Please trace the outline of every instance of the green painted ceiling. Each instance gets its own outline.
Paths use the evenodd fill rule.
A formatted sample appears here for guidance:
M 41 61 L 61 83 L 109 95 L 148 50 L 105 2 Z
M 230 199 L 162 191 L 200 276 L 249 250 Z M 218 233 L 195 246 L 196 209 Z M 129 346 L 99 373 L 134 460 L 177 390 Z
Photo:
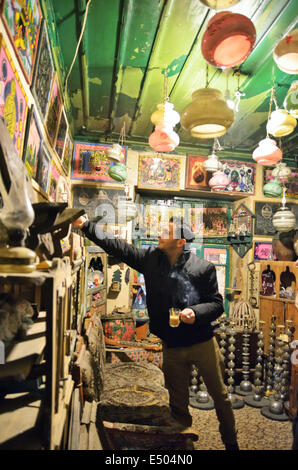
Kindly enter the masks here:
M 164 97 L 164 70 L 167 70 L 169 99 L 179 113 L 190 102 L 192 92 L 206 86 L 206 63 L 201 52 L 201 40 L 210 17 L 216 13 L 197 0 L 92 0 L 88 4 L 88 0 L 43 0 L 43 8 L 48 24 L 56 65 L 59 70 L 61 84 L 63 88 L 73 59 L 82 27 L 86 6 L 89 5 L 84 36 L 67 83 L 67 93 L 65 100 L 75 139 L 105 142 L 110 143 L 117 140 L 124 121 L 126 132 L 126 144 L 134 148 L 148 146 L 148 138 L 154 128 L 149 118 Z M 285 96 L 292 82 L 298 78 L 280 71 L 273 60 L 272 52 L 275 46 L 285 34 L 298 27 L 298 17 L 297 0 L 241 0 L 231 11 L 244 14 L 252 20 L 256 28 L 257 38 L 252 53 L 241 66 L 230 71 L 228 83 L 232 95 L 240 83 L 240 90 L 244 93 L 234 123 L 225 136 L 219 139 L 227 152 L 251 154 L 259 141 L 266 136 L 266 124 L 272 85 L 275 78 L 277 103 L 281 108 Z M 180 137 L 180 144 L 174 152 L 195 151 L 207 154 L 212 146 L 213 140 L 196 140 L 178 125 L 176 129 Z M 298 125 L 296 131 L 281 141 L 285 160 L 297 162 L 298 154 L 297 145 Z M 220 69 L 208 66 L 209 87 L 218 88 L 224 93 L 226 89 L 226 74 Z M 237 79 L 236 71 L 241 71 Z

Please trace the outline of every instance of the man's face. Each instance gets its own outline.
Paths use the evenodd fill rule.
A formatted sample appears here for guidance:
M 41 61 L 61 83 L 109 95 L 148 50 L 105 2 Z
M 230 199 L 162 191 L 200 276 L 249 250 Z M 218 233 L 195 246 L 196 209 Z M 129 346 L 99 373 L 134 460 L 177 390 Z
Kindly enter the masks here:
M 172 250 L 178 247 L 178 239 L 174 237 L 174 230 L 173 223 L 170 222 L 170 223 L 162 228 L 160 234 L 158 238 L 159 242 L 158 244 L 158 248 L 164 251 L 171 250 Z

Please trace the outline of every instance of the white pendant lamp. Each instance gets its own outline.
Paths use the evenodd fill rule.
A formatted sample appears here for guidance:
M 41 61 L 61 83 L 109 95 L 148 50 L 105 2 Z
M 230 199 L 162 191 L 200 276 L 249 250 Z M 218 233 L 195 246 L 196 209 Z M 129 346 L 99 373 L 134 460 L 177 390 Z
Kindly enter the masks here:
M 270 166 L 274 165 L 282 159 L 282 153 L 281 149 L 277 147 L 276 142 L 272 139 L 267 137 L 259 142 L 258 147 L 253 151 L 252 158 L 258 163 L 265 166 Z
M 287 207 L 286 206 L 286 188 L 283 189 L 282 205 L 274 215 L 272 219 L 272 223 L 277 232 L 288 232 L 292 230 L 295 226 L 296 224 L 296 218 L 294 213 Z
M 215 153 L 216 151 L 221 150 L 222 150 L 222 148 L 219 143 L 218 139 L 215 139 L 213 145 L 212 152 L 208 157 L 203 163 L 203 168 L 204 166 L 205 171 L 211 172 L 213 173 L 222 168 L 222 165 L 220 161 L 219 162 L 219 158 Z
M 288 167 L 287 166 L 285 162 L 278 162 L 272 172 L 272 176 L 276 179 L 280 180 L 289 178 L 291 176 L 292 170 Z

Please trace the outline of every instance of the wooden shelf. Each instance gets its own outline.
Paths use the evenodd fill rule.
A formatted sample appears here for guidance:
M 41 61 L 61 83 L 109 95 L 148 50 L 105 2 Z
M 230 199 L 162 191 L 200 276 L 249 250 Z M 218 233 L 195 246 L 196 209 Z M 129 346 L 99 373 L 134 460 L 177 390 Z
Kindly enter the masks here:
M 289 299 L 281 297 L 268 296 L 260 295 L 260 298 L 263 299 L 267 299 L 269 300 L 282 302 L 293 303 L 294 305 L 295 301 L 294 299 Z
M 106 287 L 105 285 L 101 285 L 101 286 L 90 288 L 87 289 L 87 295 L 99 292 L 101 290 L 105 289 Z

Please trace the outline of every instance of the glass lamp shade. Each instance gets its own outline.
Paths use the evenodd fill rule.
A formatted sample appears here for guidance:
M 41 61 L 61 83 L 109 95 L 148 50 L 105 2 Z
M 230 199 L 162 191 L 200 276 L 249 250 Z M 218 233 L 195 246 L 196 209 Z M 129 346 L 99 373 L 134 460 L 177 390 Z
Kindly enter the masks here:
M 294 81 L 291 85 L 287 94 L 284 101 L 284 107 L 294 118 L 298 118 L 298 81 Z
M 217 170 L 209 181 L 209 186 L 214 190 L 223 190 L 228 186 L 229 182 L 229 180 L 225 173 L 223 171 Z
M 275 137 L 282 137 L 291 134 L 294 130 L 297 124 L 297 122 L 295 118 L 289 114 L 286 110 L 282 109 L 277 109 L 271 113 L 270 117 L 267 124 L 267 132 Z
M 273 57 L 279 69 L 286 73 L 291 74 L 298 74 L 298 28 L 292 31 L 278 43 L 273 52 Z
M 275 229 L 279 232 L 286 232 L 290 231 L 295 227 L 296 223 L 296 218 L 293 212 L 285 206 L 284 205 L 273 215 L 272 222 L 272 223 Z
M 226 11 L 215 14 L 210 20 L 202 39 L 202 54 L 207 62 L 214 66 L 223 68 L 236 66 L 242 63 L 249 55 L 255 42 L 256 36 L 256 31 L 254 26 L 250 19 L 241 14 Z
M 116 164 L 111 166 L 108 171 L 109 176 L 113 179 L 117 181 L 125 181 L 127 177 L 127 170 L 125 165 L 121 163 L 116 163 Z
M 206 159 L 203 163 L 203 166 L 205 170 L 210 172 L 214 172 L 221 169 L 222 167 L 222 165 L 218 158 L 219 157 L 215 154 L 212 154 L 208 156 L 207 161 Z
M 156 126 L 154 131 L 149 137 L 149 144 L 155 151 L 160 152 L 169 152 L 175 149 L 179 145 L 180 139 L 177 133 L 172 130 L 171 127 L 160 124 Z
M 280 197 L 283 191 L 283 190 L 278 180 L 276 179 L 274 179 L 264 185 L 263 190 L 264 195 L 268 197 Z
M 114 143 L 111 148 L 109 148 L 106 152 L 107 157 L 111 160 L 120 162 L 123 158 L 123 154 L 121 152 L 122 148 L 120 144 Z
M 223 98 L 221 91 L 210 88 L 204 88 L 195 91 L 192 95 L 192 102 L 185 107 L 181 114 L 181 125 L 186 130 L 194 137 L 204 139 L 214 138 L 219 137 L 225 134 L 234 121 L 234 112 L 229 107 Z
M 273 177 L 278 180 L 281 179 L 286 179 L 290 176 L 291 176 L 292 171 L 291 170 L 284 162 L 281 162 L 277 163 L 275 168 L 273 169 L 272 174 Z
M 159 125 L 160 124 L 164 124 L 168 126 L 173 127 L 180 121 L 180 117 L 178 112 L 174 110 L 174 106 L 173 104 L 169 102 L 165 102 L 157 105 L 158 110 L 154 112 L 151 116 L 151 120 L 155 126 Z
M 282 151 L 276 146 L 276 142 L 272 139 L 266 138 L 259 142 L 258 147 L 253 151 L 252 157 L 256 162 L 262 165 L 268 166 L 272 166 L 282 159 Z
M 229 8 L 238 3 L 241 0 L 200 0 L 203 4 L 212 9 L 218 10 L 222 10 L 226 8 Z

